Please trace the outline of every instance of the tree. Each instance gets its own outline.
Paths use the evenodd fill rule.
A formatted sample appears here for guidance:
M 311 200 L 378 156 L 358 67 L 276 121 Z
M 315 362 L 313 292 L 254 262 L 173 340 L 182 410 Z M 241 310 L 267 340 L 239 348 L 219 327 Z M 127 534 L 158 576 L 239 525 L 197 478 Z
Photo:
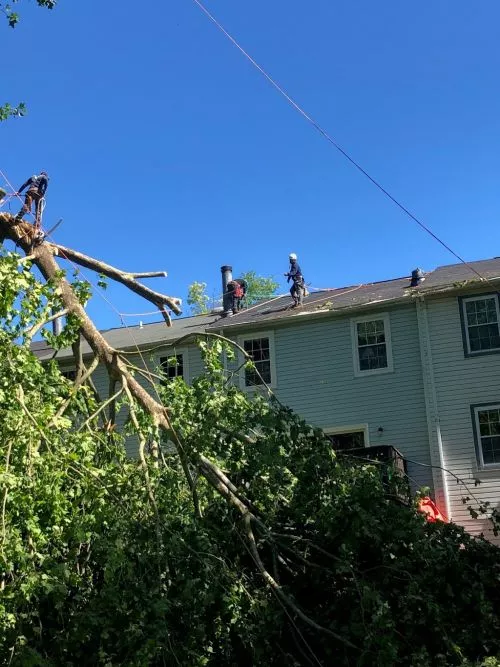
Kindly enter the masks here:
M 279 285 L 273 278 L 272 276 L 266 277 L 257 275 L 255 271 L 247 271 L 241 275 L 241 278 L 245 280 L 247 284 L 246 302 L 248 306 L 250 306 L 258 302 L 270 299 L 275 296 Z
M 240 276 L 247 284 L 247 290 L 245 298 L 245 305 L 250 306 L 260 301 L 270 300 L 275 295 L 280 283 L 275 282 L 272 276 L 266 277 L 257 275 L 255 271 L 247 271 Z M 207 283 L 201 282 L 194 282 L 189 285 L 188 292 L 187 302 L 191 307 L 191 311 L 193 315 L 205 313 L 209 311 L 208 304 L 210 299 L 206 292 Z
M 201 282 L 197 282 L 195 281 L 189 285 L 188 291 L 187 302 L 191 309 L 191 313 L 194 315 L 206 314 L 209 310 L 208 306 L 209 298 L 206 292 L 207 283 Z
M 87 281 L 68 282 L 54 259 L 61 256 L 116 279 L 154 301 L 179 307 L 173 297 L 162 296 L 137 282 L 136 274 L 126 273 L 70 249 L 45 242 L 32 248 L 32 226 L 0 214 L 0 238 L 15 240 L 27 257 L 3 251 L 0 264 L 0 660 L 13 665 L 106 664 L 169 665 L 306 665 L 311 664 L 424 666 L 471 665 L 500 651 L 499 549 L 451 524 L 427 524 L 404 495 L 404 480 L 385 483 L 377 465 L 336 455 L 322 432 L 311 427 L 273 398 L 239 392 L 220 359 L 245 352 L 216 334 L 198 336 L 207 370 L 189 387 L 179 378 L 146 392 L 136 376 L 150 384 L 152 377 L 104 340 L 82 308 L 90 297 Z M 62 378 L 54 361 L 43 365 L 31 353 L 30 340 L 50 319 L 54 310 L 67 315 L 62 334 L 43 333 L 55 348 L 74 344 L 78 367 L 74 384 Z M 92 371 L 100 361 L 110 374 L 110 396 L 101 398 L 92 387 Z M 139 438 L 139 464 L 124 459 L 123 438 L 128 432 Z M 79 330 L 92 347 L 95 360 L 84 363 L 78 350 Z M 129 414 L 126 430 L 117 429 L 113 414 L 123 406 Z M 39 267 L 42 281 L 30 269 Z
M 0 122 L 4 121 L 13 116 L 24 116 L 26 113 L 26 105 L 22 102 L 14 107 L 7 103 L 0 107 Z M 14 11 L 11 3 L 7 3 L 0 1 L 0 11 L 5 15 L 9 25 L 12 29 L 16 26 L 20 18 L 18 13 Z M 56 0 L 37 0 L 38 5 L 52 10 L 56 4 Z M 14 3 L 19 1 L 17 0 L 13 0 Z

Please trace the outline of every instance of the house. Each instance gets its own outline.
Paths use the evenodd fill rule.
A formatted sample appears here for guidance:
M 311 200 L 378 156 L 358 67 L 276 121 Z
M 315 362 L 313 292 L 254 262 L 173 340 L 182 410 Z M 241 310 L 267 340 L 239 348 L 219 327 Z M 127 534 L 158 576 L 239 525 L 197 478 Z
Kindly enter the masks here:
M 413 487 L 428 486 L 443 514 L 475 533 L 491 531 L 488 519 L 473 521 L 462 499 L 467 496 L 490 502 L 492 508 L 500 507 L 500 306 L 499 302 L 500 258 L 445 266 L 425 274 L 425 279 L 412 287 L 408 277 L 311 293 L 300 309 L 290 309 L 290 296 L 276 297 L 230 316 L 227 304 L 222 312 L 176 320 L 170 329 L 159 323 L 126 329 L 113 329 L 103 333 L 113 346 L 133 352 L 139 347 L 152 366 L 162 363 L 171 376 L 182 374 L 188 382 L 202 371 L 201 354 L 194 344 L 176 344 L 189 333 L 217 332 L 235 340 L 253 357 L 261 377 L 250 370 L 241 370 L 238 380 L 243 391 L 255 391 L 264 379 L 281 401 L 330 435 L 335 446 L 344 449 L 392 444 L 404 455 Z M 71 372 L 71 350 L 61 350 L 56 356 L 65 372 Z M 93 379 L 104 397 L 108 390 L 104 372 L 98 369 Z M 54 354 L 43 343 L 35 343 L 34 351 L 43 361 Z M 229 267 L 223 267 L 223 292 L 230 276 Z M 134 364 L 141 359 L 136 355 L 131 357 Z

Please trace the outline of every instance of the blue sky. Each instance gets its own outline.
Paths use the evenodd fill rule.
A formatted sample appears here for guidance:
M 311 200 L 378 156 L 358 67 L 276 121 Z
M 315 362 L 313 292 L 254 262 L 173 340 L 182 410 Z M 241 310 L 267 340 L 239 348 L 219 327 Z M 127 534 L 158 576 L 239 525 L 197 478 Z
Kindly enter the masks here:
M 406 275 L 417 266 L 427 269 L 456 260 L 386 199 L 292 109 L 199 10 L 192 0 L 144 1 L 62 0 L 54 12 L 23 4 L 22 21 L 14 31 L 0 23 L 3 60 L 0 101 L 27 102 L 29 116 L 0 124 L 0 167 L 17 187 L 32 173 L 46 168 L 51 177 L 44 223 L 49 226 L 62 216 L 65 222 L 55 233 L 56 240 L 130 271 L 168 270 L 169 278 L 148 281 L 151 287 L 184 298 L 190 281 L 207 281 L 210 294 L 220 294 L 220 265 L 232 264 L 236 274 L 249 269 L 283 280 L 289 251 L 297 253 L 307 280 L 314 287 L 344 286 Z M 500 7 L 497 1 L 435 0 L 431 3 L 356 0 L 303 2 L 295 0 L 207 0 L 206 6 L 268 72 L 376 178 L 468 261 L 500 255 L 500 49 L 498 38 Z M 151 311 L 150 304 L 113 285 L 106 295 L 121 313 Z M 121 325 L 116 312 L 97 295 L 88 310 L 101 328 Z M 127 324 L 156 320 L 158 316 L 126 318 Z

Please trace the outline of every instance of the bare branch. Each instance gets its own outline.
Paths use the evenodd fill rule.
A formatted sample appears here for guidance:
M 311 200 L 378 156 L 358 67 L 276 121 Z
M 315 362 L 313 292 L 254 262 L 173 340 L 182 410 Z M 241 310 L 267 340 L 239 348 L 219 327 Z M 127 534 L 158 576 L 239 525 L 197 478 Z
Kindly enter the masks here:
M 73 399 L 79 387 L 89 380 L 92 374 L 98 366 L 99 362 L 98 356 L 95 356 L 87 370 L 83 364 L 83 366 L 81 374 L 76 376 L 69 398 L 63 402 L 59 409 L 50 422 L 49 427 L 53 425 L 64 413 Z
M 28 342 L 35 336 L 38 331 L 49 323 L 59 318 L 68 315 L 68 309 L 64 309 L 54 314 L 40 322 L 36 324 L 24 334 L 25 341 Z
M 70 261 L 97 272 L 125 285 L 131 290 L 154 304 L 163 314 L 168 324 L 170 324 L 170 319 L 165 309 L 165 305 L 176 314 L 180 314 L 182 302 L 179 298 L 171 297 L 155 291 L 137 282 L 136 277 L 151 277 L 161 275 L 166 275 L 165 272 L 152 272 L 148 274 L 139 274 L 126 272 L 103 262 L 74 250 L 57 244 L 45 243 L 44 245 L 50 249 L 54 255 Z
M 134 273 L 130 273 L 129 276 L 134 279 L 139 279 L 159 277 L 165 277 L 165 279 L 168 275 L 169 274 L 165 271 L 160 271 L 156 272 L 150 272 Z

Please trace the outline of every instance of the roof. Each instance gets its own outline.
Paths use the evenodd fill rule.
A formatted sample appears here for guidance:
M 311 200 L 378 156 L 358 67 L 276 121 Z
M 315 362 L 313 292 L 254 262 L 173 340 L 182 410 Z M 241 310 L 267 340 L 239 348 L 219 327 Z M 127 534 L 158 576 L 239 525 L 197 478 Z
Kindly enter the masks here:
M 412 300 L 416 294 L 428 294 L 432 292 L 455 290 L 465 287 L 465 283 L 480 283 L 479 274 L 489 281 L 500 280 L 500 258 L 443 266 L 424 274 L 425 280 L 416 288 L 410 288 L 410 277 L 405 277 L 377 282 L 330 289 L 312 292 L 304 300 L 302 308 L 291 308 L 291 300 L 288 294 L 251 307 L 210 326 L 209 329 L 229 328 L 234 326 L 249 325 L 300 318 L 327 312 L 334 313 L 339 311 L 366 308 L 380 304 L 388 305 Z
M 174 321 L 173 326 L 167 327 L 164 321 L 150 324 L 115 328 L 101 331 L 105 339 L 113 348 L 123 350 L 139 347 L 143 348 L 153 344 L 163 343 L 167 345 L 191 333 L 201 333 L 214 322 L 219 319 L 219 315 L 205 315 L 179 318 Z M 54 352 L 45 341 L 32 342 L 31 349 L 40 360 L 45 361 L 53 358 Z M 58 352 L 55 358 L 59 360 L 74 357 L 71 348 L 64 348 Z M 82 355 L 91 354 L 91 349 L 86 342 L 82 340 Z
M 500 281 L 500 257 L 486 260 L 442 266 L 425 274 L 425 280 L 416 288 L 410 288 L 410 277 L 405 277 L 377 282 L 311 292 L 305 299 L 302 308 L 292 309 L 290 294 L 279 296 L 250 307 L 231 317 L 221 318 L 219 313 L 174 319 L 172 327 L 167 327 L 163 321 L 140 326 L 122 327 L 101 331 L 107 342 L 116 349 L 132 349 L 160 343 L 170 344 L 191 333 L 199 333 L 235 327 L 265 324 L 269 322 L 292 320 L 311 317 L 321 313 L 335 313 L 371 307 L 380 304 L 388 305 L 409 302 L 418 294 L 425 294 L 462 289 L 469 286 L 477 286 L 480 282 L 479 274 L 488 281 Z M 42 361 L 53 357 L 54 351 L 44 341 L 32 343 L 32 350 Z M 56 358 L 60 360 L 72 358 L 72 349 L 66 348 L 57 353 Z M 90 354 L 91 350 L 86 342 L 82 342 L 82 354 Z M 496 287 L 486 282 L 491 290 Z

